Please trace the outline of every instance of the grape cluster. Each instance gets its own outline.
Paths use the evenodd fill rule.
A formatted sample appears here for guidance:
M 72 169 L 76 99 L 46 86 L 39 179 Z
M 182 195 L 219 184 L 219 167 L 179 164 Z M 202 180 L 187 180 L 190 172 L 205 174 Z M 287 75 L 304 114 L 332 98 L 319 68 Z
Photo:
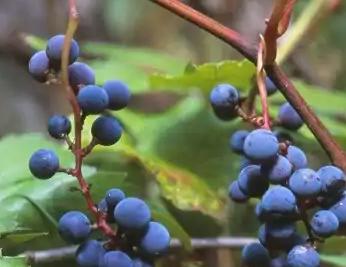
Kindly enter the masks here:
M 259 242 L 250 244 L 244 247 L 242 254 L 242 259 L 247 267 L 320 267 L 320 257 L 316 249 L 317 243 L 333 235 L 339 234 L 346 229 L 346 192 L 345 175 L 341 169 L 331 165 L 324 166 L 316 171 L 309 168 L 306 155 L 299 147 L 295 146 L 283 134 L 266 129 L 259 128 L 250 131 L 244 130 L 239 130 L 233 133 L 229 140 L 229 145 L 232 151 L 243 156 L 238 178 L 229 185 L 229 196 L 235 203 L 245 203 L 251 198 L 259 199 L 254 212 L 261 223 L 258 233 Z M 210 95 L 210 101 L 216 116 L 220 117 L 219 110 L 225 108 L 222 114 L 234 114 L 240 105 L 239 94 L 233 86 L 227 85 L 219 85 L 213 89 Z M 280 108 L 278 119 L 280 126 L 290 130 L 297 130 L 304 124 L 298 113 L 286 102 Z M 300 221 L 304 224 L 307 231 L 305 235 L 298 232 L 297 225 Z M 268 95 L 273 92 L 267 80 L 267 87 Z M 226 118 L 231 119 L 231 115 Z
M 97 215 L 95 226 L 90 220 L 87 215 L 79 211 L 68 211 L 60 218 L 58 228 L 61 238 L 70 244 L 80 244 L 76 254 L 76 261 L 80 267 L 148 267 L 153 266 L 154 259 L 166 252 L 170 243 L 170 234 L 162 224 L 151 220 L 151 212 L 147 204 L 139 198 L 125 196 L 124 192 L 117 188 L 113 188 L 106 192 L 105 196 L 94 208 Z M 70 140 L 69 135 L 72 127 L 69 118 L 63 115 L 53 115 L 48 122 L 48 132 L 51 137 L 60 140 L 65 139 L 74 153 L 81 153 L 82 158 L 86 156 L 89 148 L 97 144 L 107 146 L 117 143 L 121 137 L 123 129 L 118 120 L 106 110 L 120 110 L 127 106 L 131 98 L 131 94 L 126 84 L 117 80 L 107 81 L 102 87 L 95 84 L 95 73 L 86 63 L 76 62 L 79 56 L 79 47 L 76 41 L 72 40 L 69 57 L 69 64 L 68 68 L 69 82 L 81 111 L 78 115 L 82 118 L 92 114 L 100 114 L 92 124 L 91 131 L 93 138 L 91 145 L 79 151 L 74 151 L 74 143 Z M 33 78 L 40 82 L 48 82 L 53 79 L 59 79 L 64 41 L 64 35 L 58 35 L 49 39 L 46 50 L 35 53 L 29 61 L 29 72 Z M 49 149 L 40 149 L 33 153 L 29 161 L 29 168 L 33 176 L 39 179 L 48 179 L 52 177 L 58 172 L 66 172 L 73 175 L 75 170 L 64 169 L 60 166 L 59 159 L 55 152 Z M 102 241 L 93 239 L 91 235 L 98 228 L 116 229 L 109 240 Z

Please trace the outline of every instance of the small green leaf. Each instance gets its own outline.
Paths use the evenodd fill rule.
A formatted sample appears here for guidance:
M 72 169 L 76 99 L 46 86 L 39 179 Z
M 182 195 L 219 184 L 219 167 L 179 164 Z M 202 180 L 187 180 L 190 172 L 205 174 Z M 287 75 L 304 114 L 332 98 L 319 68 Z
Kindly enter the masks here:
M 244 90 L 249 88 L 251 84 L 251 80 L 255 73 L 255 68 L 252 63 L 246 60 L 241 61 L 226 61 L 218 63 L 208 63 L 198 66 L 188 65 L 186 73 L 177 76 L 162 74 L 153 74 L 150 78 L 150 87 L 154 89 L 167 90 L 171 90 L 176 92 L 185 93 L 189 90 L 196 88 L 200 89 L 207 95 L 214 86 L 220 83 L 229 83 L 241 90 Z

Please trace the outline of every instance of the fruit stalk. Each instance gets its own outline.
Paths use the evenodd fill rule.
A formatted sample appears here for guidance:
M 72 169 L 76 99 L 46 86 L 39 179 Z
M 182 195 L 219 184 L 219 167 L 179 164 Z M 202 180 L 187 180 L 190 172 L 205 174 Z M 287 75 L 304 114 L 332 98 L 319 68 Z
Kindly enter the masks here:
M 287 100 L 297 111 L 328 155 L 332 162 L 339 167 L 346 171 L 346 155 L 342 148 L 335 140 L 327 129 L 308 105 L 284 72 L 280 68 L 277 64 L 275 64 L 265 66 L 265 71 L 283 94 Z M 209 17 L 203 14 L 181 2 L 176 0 L 149 0 L 152 2 L 164 8 L 203 29 L 230 45 L 256 65 L 258 49 L 248 42 L 237 32 L 221 24 Z
M 68 144 L 75 158 L 75 168 L 70 173 L 77 178 L 82 193 L 86 201 L 88 209 L 93 215 L 96 218 L 97 226 L 106 236 L 113 238 L 115 237 L 115 233 L 111 227 L 107 224 L 104 216 L 98 211 L 91 195 L 89 185 L 83 177 L 82 168 L 83 158 L 85 153 L 82 147 L 82 135 L 83 121 L 80 107 L 77 101 L 77 99 L 69 82 L 69 75 L 68 71 L 69 59 L 69 53 L 73 37 L 78 27 L 79 21 L 79 17 L 75 0 L 69 0 L 69 18 L 67 30 L 65 36 L 62 54 L 61 68 L 62 76 L 62 83 L 67 93 L 68 99 L 73 111 L 74 120 L 75 138 L 74 143 Z

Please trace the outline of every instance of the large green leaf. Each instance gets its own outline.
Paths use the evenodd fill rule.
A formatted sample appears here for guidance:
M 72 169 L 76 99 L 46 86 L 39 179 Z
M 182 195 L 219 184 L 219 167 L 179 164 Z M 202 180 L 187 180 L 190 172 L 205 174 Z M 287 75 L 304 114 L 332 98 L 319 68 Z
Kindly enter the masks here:
M 0 256 L 0 266 L 3 267 L 29 267 L 31 266 L 27 263 L 27 259 L 23 256 L 22 258 L 21 256 L 15 257 L 4 257 Z
M 183 74 L 175 76 L 164 74 L 153 74 L 150 78 L 150 87 L 154 89 L 167 90 L 172 90 L 178 92 L 187 92 L 187 90 L 198 88 L 207 94 L 214 86 L 220 83 L 229 83 L 240 89 L 244 90 L 249 88 L 251 84 L 251 79 L 255 73 L 255 68 L 252 63 L 246 60 L 242 61 L 226 61 L 218 63 L 208 63 L 190 68 Z
M 321 255 L 321 260 L 325 262 L 333 265 L 342 267 L 346 266 L 346 256 L 334 255 Z

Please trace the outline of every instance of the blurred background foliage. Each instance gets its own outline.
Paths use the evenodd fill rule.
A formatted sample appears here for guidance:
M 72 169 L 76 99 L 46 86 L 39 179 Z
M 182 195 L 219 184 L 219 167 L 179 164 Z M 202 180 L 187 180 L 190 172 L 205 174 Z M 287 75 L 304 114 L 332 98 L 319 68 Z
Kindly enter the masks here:
M 228 46 L 208 34 L 145 0 L 80 0 L 81 25 L 76 37 L 82 46 L 82 60 L 91 65 L 96 72 L 98 85 L 112 78 L 122 79 L 130 85 L 134 96 L 129 109 L 114 113 L 124 125 L 125 133 L 120 143 L 110 148 L 98 148 L 87 160 L 84 172 L 92 186 L 92 192 L 98 202 L 107 189 L 119 185 L 127 194 L 143 197 L 151 204 L 154 218 L 166 224 L 174 237 L 181 240 L 185 249 L 165 259 L 159 266 L 213 266 L 230 267 L 239 266 L 239 252 L 221 249 L 187 254 L 190 249 L 189 237 L 256 236 L 258 224 L 253 211 L 255 202 L 241 207 L 228 201 L 227 192 L 229 182 L 236 178 L 241 159 L 228 149 L 228 138 L 234 130 L 248 127 L 238 120 L 228 123 L 218 121 L 212 113 L 207 100 L 208 93 L 215 84 L 226 82 L 236 85 L 244 97 L 252 86 L 254 67 Z M 48 37 L 64 31 L 66 24 L 66 1 L 52 0 L 0 0 L 0 110 L 3 115 L 0 119 L 0 178 L 0 199 L 2 210 L 0 217 L 0 243 L 4 255 L 17 255 L 28 250 L 44 249 L 63 245 L 56 232 L 56 221 L 63 212 L 73 209 L 85 210 L 85 205 L 73 179 L 65 175 L 58 175 L 50 181 L 34 181 L 27 168 L 27 160 L 34 150 L 43 147 L 55 148 L 65 166 L 73 165 L 73 159 L 64 146 L 48 139 L 45 132 L 47 117 L 59 111 L 68 114 L 70 110 L 60 86 L 45 86 L 32 81 L 26 70 L 28 59 L 35 50 L 43 48 Z M 323 10 L 286 60 L 284 67 L 293 79 L 301 93 L 338 140 L 346 149 L 346 55 L 345 44 L 346 5 L 342 1 L 340 6 L 329 11 Z M 273 0 L 190 0 L 185 2 L 240 32 L 254 44 L 265 27 L 264 20 L 270 13 Z M 303 127 L 298 133 L 290 133 L 296 143 L 307 151 L 311 165 L 317 167 L 329 161 L 307 128 Z M 345 259 L 338 255 L 345 252 L 346 240 L 334 237 L 322 248 L 327 262 L 346 267 Z M 270 98 L 271 115 L 275 116 L 284 99 L 279 93 Z M 292 26 L 312 1 L 301 0 L 297 6 Z M 84 128 L 85 145 L 90 139 L 91 117 Z M 4 266 L 19 266 L 20 258 L 2 260 Z M 282 44 L 291 42 L 289 33 L 280 40 Z M 72 262 L 65 262 L 66 266 L 74 266 Z

